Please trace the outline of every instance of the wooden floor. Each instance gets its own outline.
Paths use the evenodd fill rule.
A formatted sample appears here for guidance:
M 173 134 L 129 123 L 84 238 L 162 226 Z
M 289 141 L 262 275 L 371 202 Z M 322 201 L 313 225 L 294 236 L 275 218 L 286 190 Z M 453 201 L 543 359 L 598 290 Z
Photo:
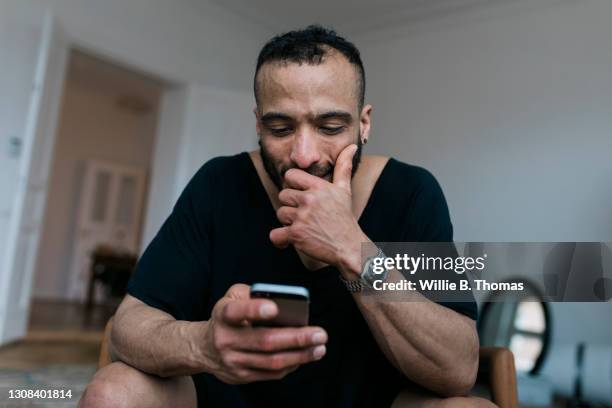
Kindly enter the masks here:
M 0 347 L 0 368 L 30 369 L 55 364 L 96 364 L 104 327 L 108 319 L 114 312 L 116 306 L 94 306 L 91 313 L 87 313 L 84 305 L 72 303 L 41 301 L 34 301 L 31 310 L 28 332 L 25 339 Z
M 107 321 L 116 309 L 116 305 L 103 306 L 99 305 L 95 305 L 88 314 L 84 304 L 66 302 L 38 301 L 35 300 L 32 304 L 28 328 L 28 334 L 47 333 L 74 333 L 78 334 L 91 333 L 100 333 L 104 328 Z

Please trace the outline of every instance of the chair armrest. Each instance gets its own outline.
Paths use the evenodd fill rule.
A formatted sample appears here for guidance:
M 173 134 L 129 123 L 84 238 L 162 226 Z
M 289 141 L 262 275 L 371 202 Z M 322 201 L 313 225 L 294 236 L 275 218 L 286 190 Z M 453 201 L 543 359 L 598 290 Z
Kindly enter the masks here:
M 501 347 L 480 347 L 479 360 L 478 380 L 483 382 L 489 385 L 493 402 L 501 408 L 514 408 L 518 407 L 518 399 L 516 373 L 513 354 L 509 349 Z
M 112 331 L 113 318 L 111 317 L 106 324 L 102 341 L 101 346 L 100 354 L 98 362 L 98 370 L 109 364 L 112 363 L 108 348 L 110 339 L 111 329 Z

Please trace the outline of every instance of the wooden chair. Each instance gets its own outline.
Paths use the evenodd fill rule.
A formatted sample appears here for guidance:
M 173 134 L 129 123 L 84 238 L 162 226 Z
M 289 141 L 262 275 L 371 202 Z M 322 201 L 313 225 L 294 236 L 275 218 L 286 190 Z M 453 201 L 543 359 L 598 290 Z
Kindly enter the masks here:
M 490 400 L 501 408 L 518 408 L 518 402 L 516 373 L 513 354 L 509 349 L 501 347 L 480 347 L 479 369 L 477 381 L 474 391 L 474 395 L 481 396 Z M 106 325 L 99 358 L 98 369 L 112 363 L 108 351 L 108 343 L 112 326 L 112 317 Z

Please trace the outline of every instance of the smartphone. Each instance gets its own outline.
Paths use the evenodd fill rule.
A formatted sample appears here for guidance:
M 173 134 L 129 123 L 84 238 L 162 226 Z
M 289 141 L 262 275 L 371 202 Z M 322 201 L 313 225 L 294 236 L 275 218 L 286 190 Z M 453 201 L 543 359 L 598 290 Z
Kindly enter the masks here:
M 299 327 L 307 325 L 309 316 L 309 292 L 306 288 L 299 286 L 260 283 L 256 283 L 251 286 L 250 293 L 250 298 L 263 298 L 272 300 L 276 303 L 279 311 L 276 317 L 270 320 L 253 322 L 253 326 L 270 326 L 274 327 L 291 326 Z

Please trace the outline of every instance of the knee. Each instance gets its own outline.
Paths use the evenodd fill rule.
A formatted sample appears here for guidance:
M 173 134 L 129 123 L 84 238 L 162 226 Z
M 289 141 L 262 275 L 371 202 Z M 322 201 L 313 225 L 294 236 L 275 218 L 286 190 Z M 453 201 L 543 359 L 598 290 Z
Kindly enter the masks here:
M 98 408 L 107 407 L 126 408 L 136 406 L 136 402 L 132 396 L 130 390 L 133 389 L 135 374 L 129 371 L 137 371 L 121 362 L 115 362 L 99 370 L 85 390 L 79 402 L 78 408 Z

